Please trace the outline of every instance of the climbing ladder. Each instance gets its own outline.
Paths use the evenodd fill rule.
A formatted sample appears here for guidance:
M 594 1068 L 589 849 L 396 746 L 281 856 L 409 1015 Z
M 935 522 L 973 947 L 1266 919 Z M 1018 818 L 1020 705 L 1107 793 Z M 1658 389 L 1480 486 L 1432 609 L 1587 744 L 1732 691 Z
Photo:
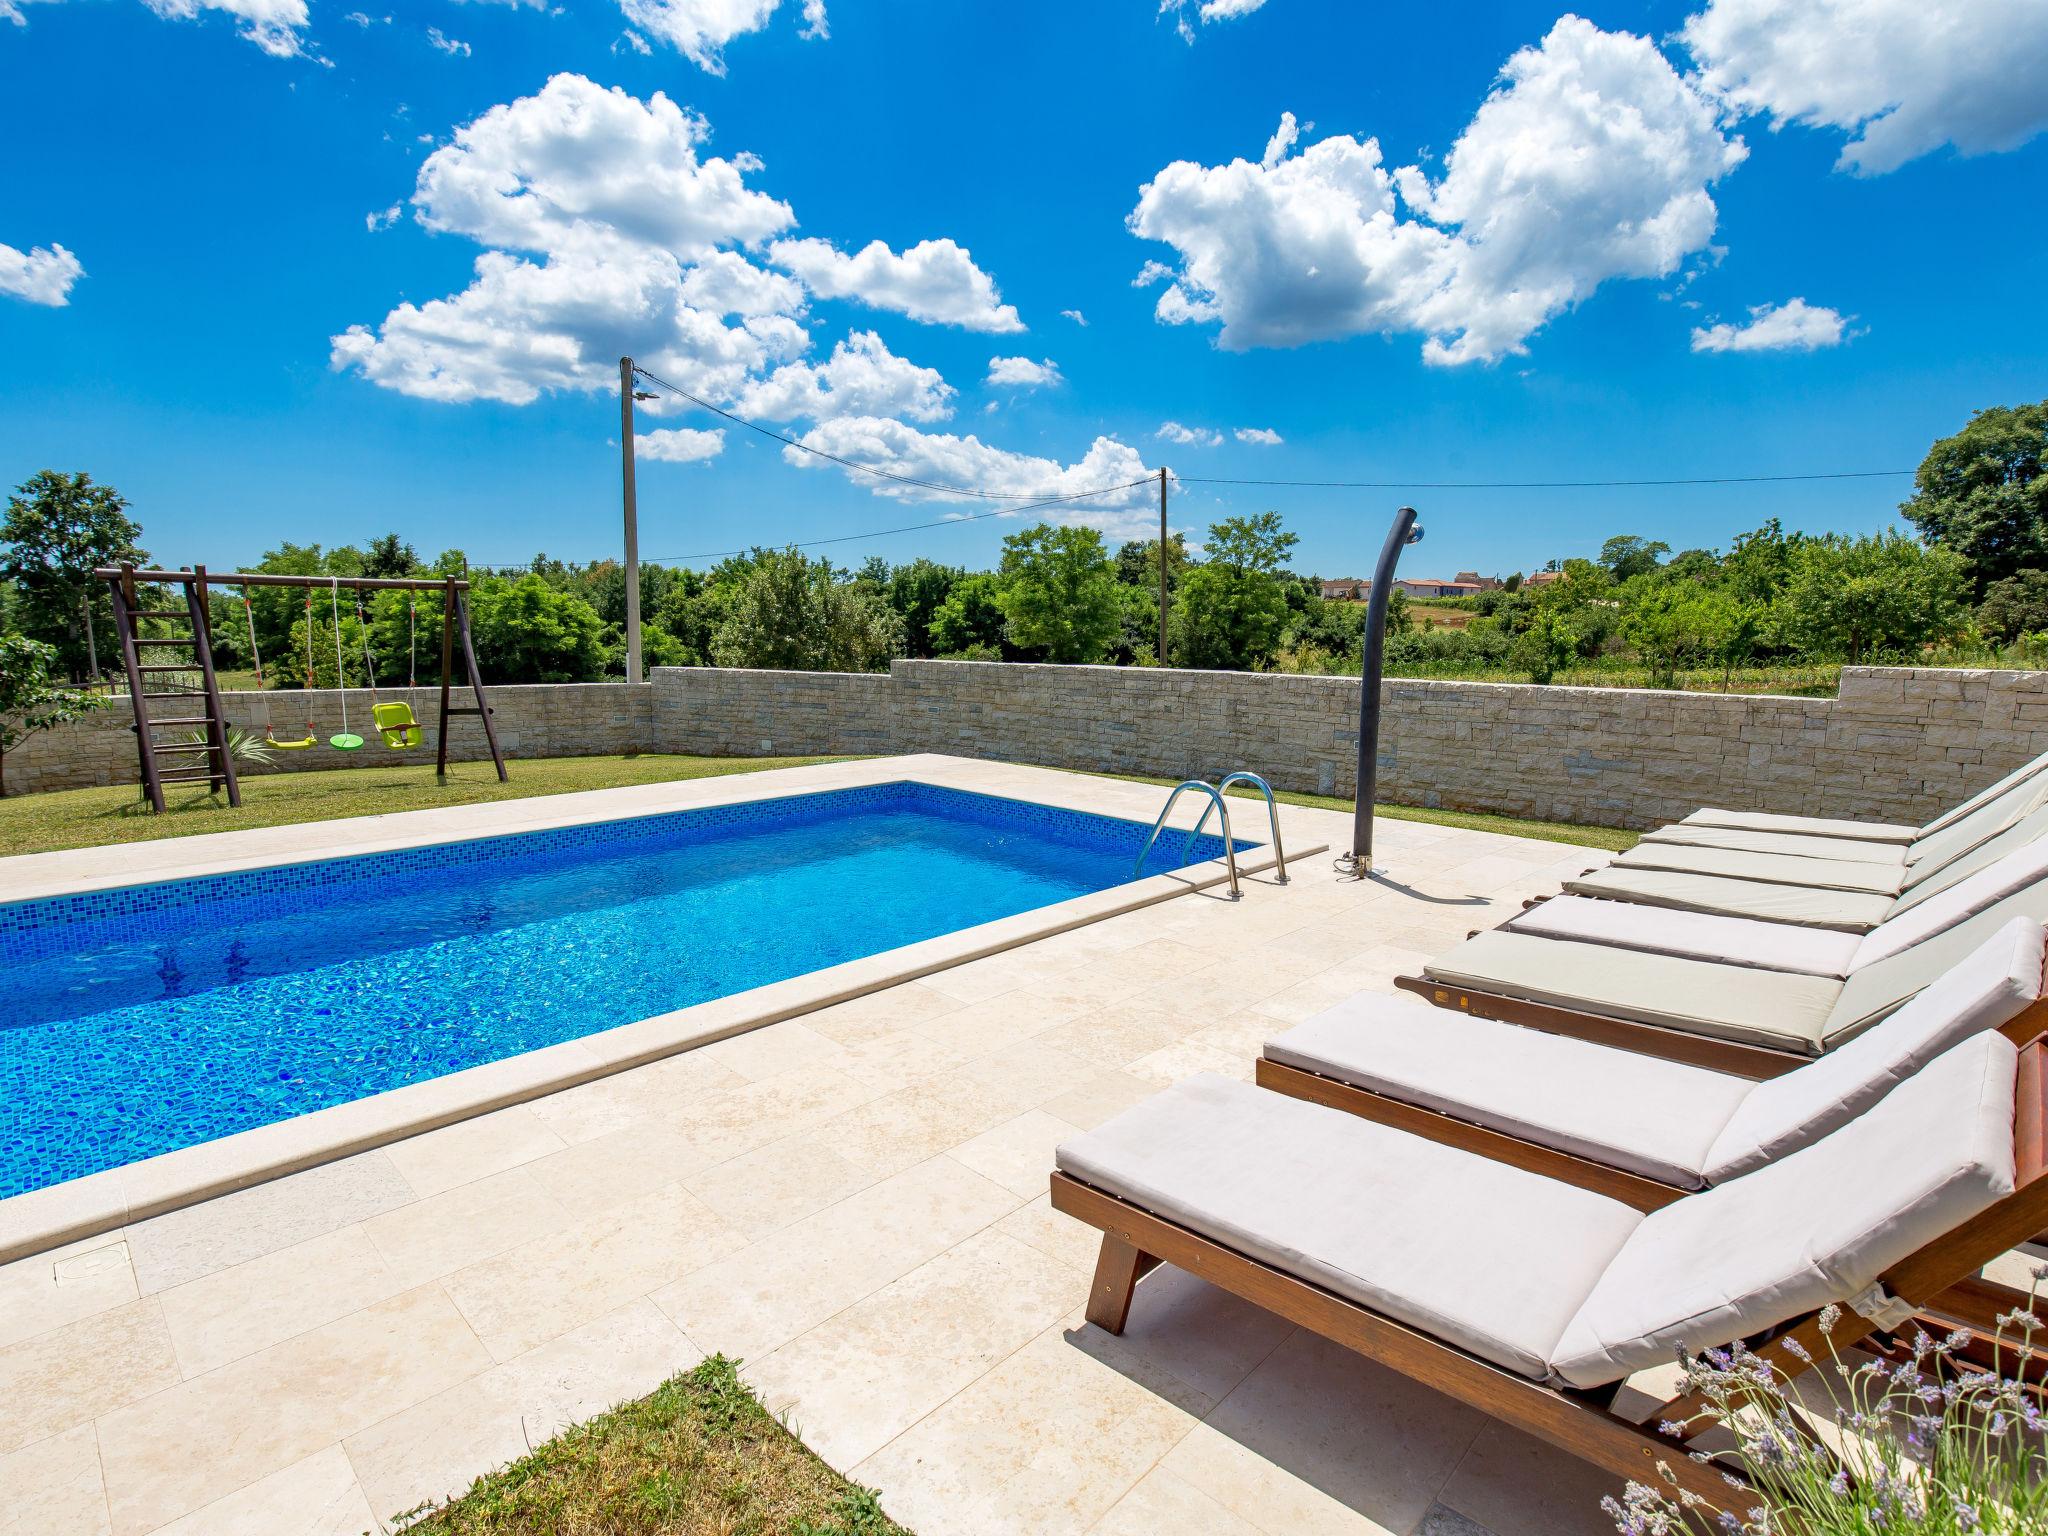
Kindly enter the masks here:
M 211 650 L 206 572 L 203 565 L 184 572 L 148 572 L 149 587 L 139 586 L 133 566 L 124 565 L 115 571 L 99 573 L 107 580 L 133 711 L 143 791 L 156 813 L 165 810 L 164 784 L 206 781 L 212 793 L 225 789 L 231 806 L 240 806 L 240 788 L 227 744 L 227 732 Z M 145 593 L 160 592 L 171 585 L 183 589 L 183 607 L 140 608 Z M 142 635 L 137 626 L 142 619 L 183 622 L 185 630 L 167 635 Z M 157 740 L 154 732 L 176 728 L 189 734 L 198 726 L 200 740 Z M 184 651 L 191 659 L 167 661 L 156 659 L 165 651 Z M 153 701 L 185 713 L 153 714 Z
M 1194 792 L 1204 797 L 1206 802 L 1196 826 L 1186 834 L 1182 848 L 1183 864 L 1206 826 L 1211 809 L 1217 812 L 1220 820 L 1230 899 L 1237 900 L 1241 894 L 1228 806 L 1225 795 L 1232 784 L 1250 784 L 1262 794 L 1268 806 L 1278 883 L 1287 884 L 1286 861 L 1281 841 L 1277 802 L 1264 778 L 1245 770 L 1226 775 L 1217 785 L 1196 778 L 1185 780 L 1173 789 L 1139 852 L 1133 868 L 1133 879 L 1140 877 L 1147 857 L 1165 829 L 1174 805 L 1182 792 Z

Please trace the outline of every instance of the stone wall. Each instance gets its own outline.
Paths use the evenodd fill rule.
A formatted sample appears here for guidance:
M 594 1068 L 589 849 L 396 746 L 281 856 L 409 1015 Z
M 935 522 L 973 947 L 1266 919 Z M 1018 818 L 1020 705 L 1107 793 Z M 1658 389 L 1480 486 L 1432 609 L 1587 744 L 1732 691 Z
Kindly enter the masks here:
M 509 686 L 487 690 L 501 747 L 508 757 L 595 755 L 655 748 L 652 688 L 619 684 Z M 334 689 L 223 693 L 228 723 L 262 733 L 266 720 L 279 740 L 301 740 L 311 730 L 318 744 L 310 750 L 274 752 L 273 768 L 286 771 L 423 762 L 432 768 L 439 689 L 379 689 L 380 702 L 407 701 L 424 727 L 422 748 L 399 752 L 385 750 L 371 724 L 368 693 L 351 689 L 346 702 L 349 729 L 365 739 L 365 747 L 346 753 L 327 747 L 328 738 L 342 730 L 341 696 Z M 77 724 L 36 734 L 5 756 L 5 781 L 8 794 L 140 782 L 131 715 L 125 696 Z M 450 721 L 452 759 L 487 760 L 489 755 L 481 723 L 471 716 Z M 174 727 L 153 733 L 160 742 L 181 733 Z M 452 700 L 458 706 L 474 702 L 466 693 Z M 156 714 L 172 714 L 168 703 Z
M 1384 684 L 1379 776 L 1383 800 L 1626 827 L 1644 827 L 1681 816 L 1700 804 L 1916 822 L 2048 748 L 2048 673 L 1849 668 L 1833 700 L 1401 680 Z M 942 752 L 1094 771 L 1210 777 L 1249 767 L 1282 788 L 1349 796 L 1355 763 L 1358 684 L 1346 679 L 1139 669 L 900 661 L 885 675 L 658 668 L 652 682 L 495 688 L 490 695 L 508 756 L 586 755 L 641 750 L 744 756 Z M 11 792 L 135 781 L 135 759 L 124 707 L 39 736 L 8 756 L 6 779 Z M 336 694 L 264 694 L 279 736 L 302 735 L 309 713 L 321 741 L 341 727 Z M 432 752 L 431 725 L 426 748 L 404 755 L 372 747 L 344 756 L 326 748 L 276 755 L 281 769 L 420 760 Z M 484 756 L 476 721 L 454 724 L 456 757 Z M 228 696 L 236 724 L 260 719 L 247 694 Z M 350 695 L 351 724 L 368 737 L 365 697 Z M 431 723 L 436 694 L 420 689 L 414 711 Z

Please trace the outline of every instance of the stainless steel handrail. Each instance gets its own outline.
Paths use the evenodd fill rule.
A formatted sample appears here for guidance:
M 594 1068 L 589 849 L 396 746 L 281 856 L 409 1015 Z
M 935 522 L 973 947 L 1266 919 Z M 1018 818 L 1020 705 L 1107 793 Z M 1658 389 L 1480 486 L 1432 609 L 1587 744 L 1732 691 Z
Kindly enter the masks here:
M 1157 840 L 1180 794 L 1191 789 L 1206 793 L 1219 813 L 1225 852 L 1230 898 L 1236 901 L 1241 895 L 1227 807 L 1220 788 L 1198 779 L 1181 781 L 1173 790 L 1154 824 L 1134 865 L 1133 880 L 1140 876 L 1146 858 Z M 1205 824 L 1209 807 L 1205 806 L 1201 824 Z M 1183 851 L 1192 846 L 1192 833 Z
M 1268 783 L 1260 775 L 1247 771 L 1237 771 L 1225 776 L 1216 787 L 1219 792 L 1217 803 L 1222 804 L 1221 795 L 1226 794 L 1232 783 L 1247 783 L 1256 787 L 1263 795 L 1268 806 L 1273 847 L 1276 860 L 1276 883 L 1285 884 L 1288 880 L 1277 811 L 1277 801 Z M 1194 837 L 1199 836 L 1206 824 L 1209 807 L 1205 805 L 1201 818 L 1189 838 L 1190 845 Z

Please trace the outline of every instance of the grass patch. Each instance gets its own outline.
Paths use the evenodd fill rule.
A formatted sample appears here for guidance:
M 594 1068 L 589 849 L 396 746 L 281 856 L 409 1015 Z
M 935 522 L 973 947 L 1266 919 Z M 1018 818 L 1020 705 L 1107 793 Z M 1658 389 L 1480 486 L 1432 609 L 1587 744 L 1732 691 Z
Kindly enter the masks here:
M 1375 806 L 1376 816 L 1510 836 L 1594 847 L 1621 853 L 1639 842 L 1640 833 L 1619 829 L 1526 819 L 1493 814 L 1451 811 L 1384 803 Z M 1354 804 L 1349 798 L 1276 790 L 1276 798 L 1284 803 L 1351 814 Z M 1102 776 L 1131 782 L 1172 786 L 1178 780 L 1147 775 L 1107 774 Z M 1232 798 L 1264 799 L 1255 790 L 1238 784 L 1228 792 Z
M 0 800 L 0 856 L 431 808 L 722 775 L 845 760 L 832 757 L 727 758 L 663 754 L 512 760 L 510 783 L 500 784 L 490 763 L 453 763 L 445 780 L 435 778 L 431 756 L 416 764 L 289 772 L 259 771 L 243 775 L 241 809 L 199 787 L 166 786 L 167 812 L 155 816 L 134 785 L 32 794 Z
M 521 1460 L 480 1479 L 460 1498 L 404 1527 L 409 1536 L 910 1536 L 880 1508 L 875 1494 L 841 1478 L 761 1406 L 725 1356 L 713 1356 L 649 1394 L 562 1433 Z

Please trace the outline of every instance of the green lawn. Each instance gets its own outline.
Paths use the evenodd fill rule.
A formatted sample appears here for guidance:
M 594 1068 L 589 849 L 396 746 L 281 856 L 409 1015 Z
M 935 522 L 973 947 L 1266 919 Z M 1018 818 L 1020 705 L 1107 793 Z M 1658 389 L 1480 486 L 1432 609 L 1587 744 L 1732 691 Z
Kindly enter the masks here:
M 641 1398 L 564 1432 L 516 1463 L 482 1478 L 463 1496 L 404 1527 L 409 1536 L 910 1536 L 883 1513 L 873 1493 L 849 1483 L 812 1454 L 753 1397 L 727 1359 L 716 1355 Z
M 132 786 L 31 794 L 0 800 L 0 856 L 401 811 L 703 777 L 844 760 L 832 757 L 727 758 L 648 754 L 511 761 L 511 782 L 499 784 L 489 763 L 454 763 L 446 780 L 437 780 L 430 763 L 308 771 L 244 773 L 240 810 L 198 788 L 168 788 L 166 814 L 156 817 Z M 1637 834 L 1610 829 L 1382 804 L 1379 815 L 1621 851 L 1635 844 Z M 1281 791 L 1283 802 L 1349 812 L 1349 800 Z M 1174 780 L 1136 775 L 1110 775 L 1131 782 L 1170 785 Z
M 199 787 L 166 786 L 167 813 L 154 816 L 133 786 L 42 793 L 0 800 L 0 856 L 159 838 L 695 778 L 841 760 L 827 757 L 731 758 L 644 754 L 510 761 L 510 782 L 500 785 L 489 762 L 452 764 L 446 780 L 437 780 L 430 757 L 417 764 L 307 771 L 246 773 L 242 780 L 243 806 L 237 811 Z

